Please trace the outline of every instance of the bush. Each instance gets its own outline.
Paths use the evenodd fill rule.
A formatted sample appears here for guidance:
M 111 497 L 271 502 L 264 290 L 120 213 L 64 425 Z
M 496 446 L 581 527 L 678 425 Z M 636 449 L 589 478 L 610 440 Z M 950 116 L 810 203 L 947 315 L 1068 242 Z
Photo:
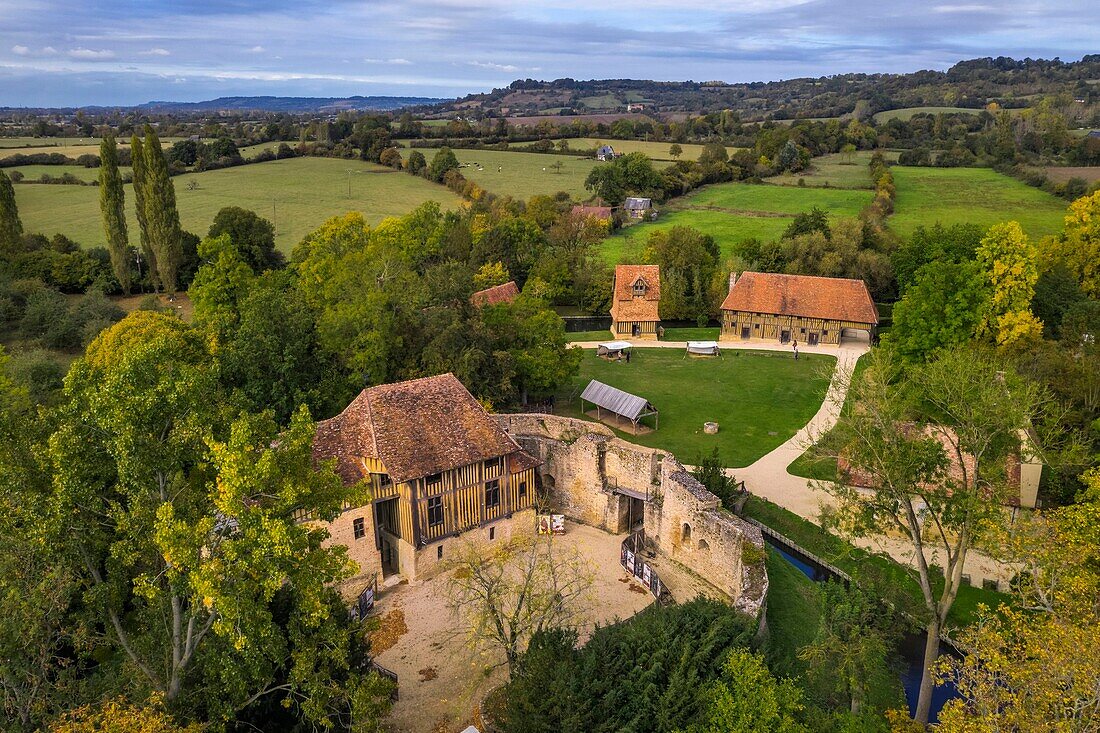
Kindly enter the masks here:
M 8 370 L 14 381 L 26 388 L 31 398 L 38 404 L 47 403 L 61 391 L 66 370 L 64 364 L 58 359 L 57 355 L 44 350 L 34 349 L 14 353 L 9 361 Z

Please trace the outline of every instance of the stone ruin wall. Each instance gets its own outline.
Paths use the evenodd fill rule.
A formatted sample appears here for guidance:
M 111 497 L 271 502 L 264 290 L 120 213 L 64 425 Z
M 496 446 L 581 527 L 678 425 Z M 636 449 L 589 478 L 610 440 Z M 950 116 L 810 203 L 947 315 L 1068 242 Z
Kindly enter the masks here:
M 764 544 L 761 530 L 729 512 L 720 511 L 720 500 L 699 483 L 671 453 L 624 442 L 604 425 L 573 419 L 539 414 L 495 415 L 504 429 L 527 451 L 543 463 L 536 470 L 542 490 L 550 496 L 554 510 L 578 521 L 615 533 L 627 533 L 629 498 L 615 491 L 622 488 L 649 497 L 645 504 L 644 527 L 646 536 L 660 553 L 674 559 L 729 595 L 738 610 L 761 619 L 769 585 L 764 564 Z M 744 544 L 753 545 L 757 562 L 742 563 Z

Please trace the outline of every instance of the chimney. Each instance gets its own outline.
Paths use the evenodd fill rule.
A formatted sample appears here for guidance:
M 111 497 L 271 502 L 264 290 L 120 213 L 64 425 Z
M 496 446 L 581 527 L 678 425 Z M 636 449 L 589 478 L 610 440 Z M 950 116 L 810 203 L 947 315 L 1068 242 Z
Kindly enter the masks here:
M 732 290 L 738 279 L 738 275 L 736 271 L 731 271 L 729 278 L 729 289 Z

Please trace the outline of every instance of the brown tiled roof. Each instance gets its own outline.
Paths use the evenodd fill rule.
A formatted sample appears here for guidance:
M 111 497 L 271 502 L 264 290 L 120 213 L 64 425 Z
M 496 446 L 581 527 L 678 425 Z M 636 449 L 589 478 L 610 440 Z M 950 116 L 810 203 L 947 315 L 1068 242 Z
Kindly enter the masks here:
M 877 309 L 863 280 L 751 272 L 744 272 L 730 290 L 721 307 L 725 310 L 816 318 L 872 324 L 878 324 Z
M 520 294 L 518 287 L 514 281 L 509 282 L 495 286 L 473 293 L 470 298 L 470 302 L 475 306 L 497 305 L 503 303 L 512 303 Z
M 525 452 L 521 451 L 512 455 L 509 464 L 509 471 L 513 474 L 517 474 L 539 465 L 539 461 Z
M 444 375 L 373 387 L 364 390 L 337 416 L 318 423 L 313 450 L 314 460 L 337 459 L 337 470 L 345 482 L 352 483 L 366 476 L 362 458 L 379 458 L 395 482 L 403 482 L 503 455 L 512 455 L 512 462 L 525 460 L 519 447 L 487 413 L 453 374 Z
M 609 219 L 612 215 L 612 208 L 607 206 L 596 206 L 574 205 L 571 210 L 571 214 L 575 216 L 590 217 L 594 217 L 600 219 Z
M 616 265 L 615 280 L 611 314 L 613 321 L 641 322 L 660 321 L 658 307 L 660 296 L 660 274 L 658 265 Z M 640 277 L 647 285 L 646 295 L 639 297 L 633 296 L 633 286 Z

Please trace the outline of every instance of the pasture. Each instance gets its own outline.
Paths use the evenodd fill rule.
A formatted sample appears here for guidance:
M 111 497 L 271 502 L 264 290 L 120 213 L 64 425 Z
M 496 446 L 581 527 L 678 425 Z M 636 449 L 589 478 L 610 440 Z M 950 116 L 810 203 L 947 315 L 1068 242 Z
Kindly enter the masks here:
M 1063 183 L 1068 181 L 1073 178 L 1078 178 L 1083 180 L 1090 184 L 1100 181 L 1100 166 L 1048 166 L 1040 169 L 1050 180 L 1056 183 Z
M 862 208 L 871 202 L 872 196 L 866 191 L 835 189 L 814 189 L 809 191 L 787 186 L 757 185 L 730 183 L 704 187 L 684 198 L 684 205 L 694 208 L 710 208 L 738 214 L 752 216 L 760 213 L 793 215 L 816 206 L 824 209 L 834 216 L 856 216 Z
M 98 181 L 99 169 L 73 165 L 56 166 L 52 165 L 27 165 L 1 169 L 10 176 L 14 172 L 19 172 L 23 174 L 24 180 L 32 181 L 37 179 L 46 174 L 52 178 L 58 178 L 67 173 L 73 175 L 83 181 Z M 120 174 L 124 176 L 132 174 L 130 167 L 119 167 Z
M 872 151 L 857 151 L 850 154 L 838 153 L 812 158 L 809 169 L 796 173 L 786 172 L 766 179 L 768 183 L 782 185 L 797 186 L 800 179 L 804 179 L 806 186 L 857 189 L 872 189 L 868 166 L 872 155 Z M 885 156 L 888 161 L 896 161 L 897 153 L 886 151 Z
M 276 224 L 276 246 L 287 254 L 304 235 L 317 228 L 325 219 L 351 211 L 361 211 L 373 225 L 387 217 L 403 215 L 427 200 L 438 201 L 445 209 L 458 208 L 461 200 L 445 188 L 408 174 L 361 161 L 318 158 L 296 158 L 199 173 L 190 173 L 173 178 L 182 228 L 204 237 L 216 212 L 226 206 L 238 206 L 252 210 Z M 25 230 L 50 235 L 61 233 L 87 247 L 106 245 L 99 210 L 98 188 L 93 186 L 16 184 L 16 199 Z M 125 187 L 131 241 L 136 243 L 138 230 L 133 211 L 132 186 Z M 192 180 L 198 185 L 194 190 L 187 188 Z
M 585 349 L 578 377 L 555 398 L 557 413 L 592 420 L 580 411 L 579 394 L 592 378 L 648 399 L 660 410 L 658 430 L 638 436 L 619 433 L 626 441 L 670 451 L 684 463 L 693 464 L 717 447 L 723 465 L 733 467 L 748 465 L 794 435 L 814 415 L 823 400 L 829 379 L 821 367 L 834 361 L 832 356 L 809 355 L 796 361 L 784 353 L 725 349 L 720 357 L 706 359 L 688 358 L 678 349 L 635 348 L 630 363 L 605 361 L 596 356 L 594 349 Z M 703 433 L 703 422 L 718 421 L 721 429 L 715 436 Z
M 0 159 L 19 154 L 25 155 L 58 153 L 73 158 L 86 154 L 98 155 L 101 140 L 97 138 L 47 138 L 16 137 L 12 138 L 0 138 Z M 119 148 L 129 148 L 129 136 L 121 137 L 117 140 Z M 166 148 L 181 138 L 161 138 L 162 146 Z
M 891 170 L 895 179 L 896 191 L 895 213 L 888 219 L 891 229 L 903 236 L 909 236 L 920 225 L 972 223 L 987 227 L 999 222 L 1016 220 L 1031 238 L 1054 234 L 1061 229 L 1067 203 L 1052 195 L 987 168 L 937 168 L 894 166 Z
M 755 238 L 765 242 L 779 238 L 793 220 L 793 216 L 740 216 L 718 211 L 690 209 L 664 211 L 655 222 L 637 224 L 623 229 L 605 240 L 601 245 L 604 258 L 609 264 L 614 264 L 639 261 L 648 239 L 652 233 L 669 229 L 675 226 L 691 226 L 711 236 L 716 240 L 723 258 L 738 251 L 742 241 Z
M 922 106 L 881 111 L 873 115 L 874 123 L 880 124 L 895 119 L 906 121 L 919 114 L 968 114 L 979 115 L 984 109 L 943 106 Z
M 673 143 L 669 141 L 665 142 L 592 138 L 569 138 L 568 142 L 571 149 L 578 150 L 597 148 L 604 144 L 609 144 L 618 152 L 626 153 L 641 152 L 655 161 L 672 161 L 676 160 L 669 154 L 669 148 Z M 697 160 L 702 151 L 704 146 L 700 144 L 681 143 L 682 153 L 679 160 Z M 727 147 L 727 153 L 732 154 L 739 148 Z

